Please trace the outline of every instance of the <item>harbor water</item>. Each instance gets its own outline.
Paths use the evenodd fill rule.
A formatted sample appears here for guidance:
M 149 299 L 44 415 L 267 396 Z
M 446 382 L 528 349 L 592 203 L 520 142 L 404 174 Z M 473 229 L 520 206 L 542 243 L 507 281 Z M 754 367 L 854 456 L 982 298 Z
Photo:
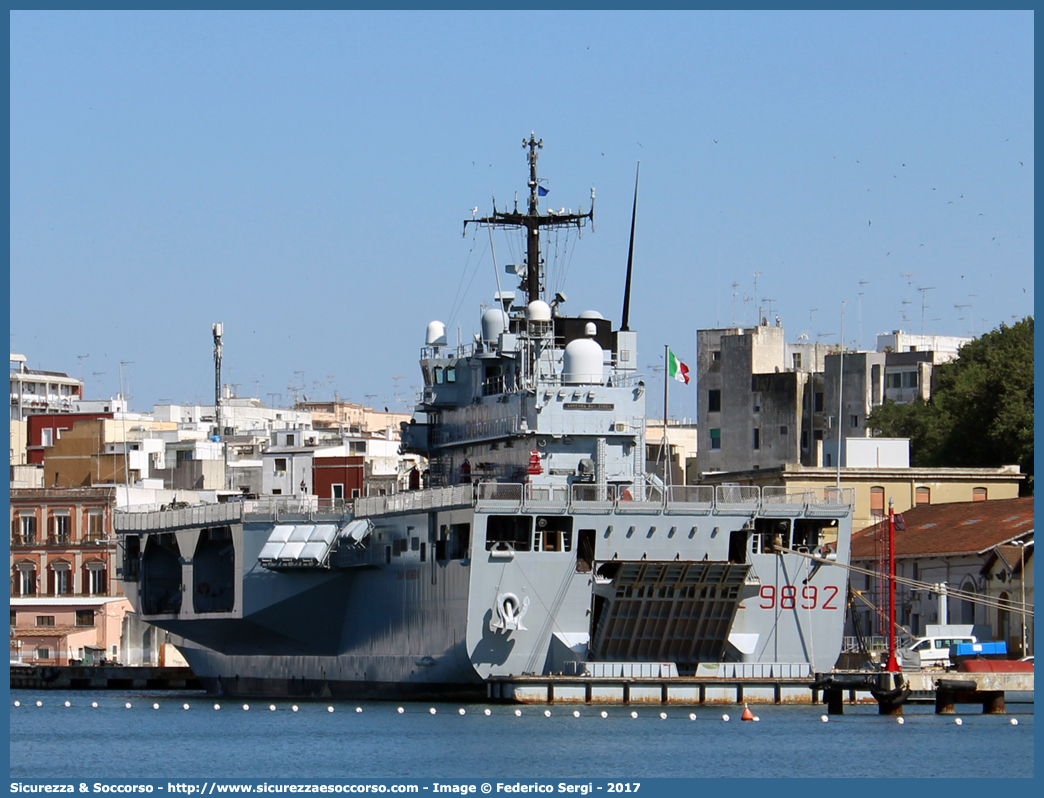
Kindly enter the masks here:
M 845 706 L 845 714 L 823 720 L 825 707 L 757 705 L 758 722 L 740 722 L 741 706 L 688 707 L 401 704 L 370 702 L 301 703 L 233 700 L 186 692 L 13 690 L 10 694 L 10 775 L 11 779 L 78 778 L 146 779 L 211 778 L 240 779 L 326 778 L 331 779 L 500 779 L 546 777 L 641 778 L 824 777 L 1033 777 L 1033 704 L 1010 704 L 1006 715 L 982 715 L 980 706 L 961 705 L 956 716 L 935 716 L 932 706 L 907 705 L 903 722 L 877 714 L 876 705 Z

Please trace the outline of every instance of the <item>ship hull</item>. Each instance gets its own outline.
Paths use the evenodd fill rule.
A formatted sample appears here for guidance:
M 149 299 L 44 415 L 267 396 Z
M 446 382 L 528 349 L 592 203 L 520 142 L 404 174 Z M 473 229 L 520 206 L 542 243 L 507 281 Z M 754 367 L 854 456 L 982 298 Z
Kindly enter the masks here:
M 585 672 L 595 662 L 672 662 L 680 676 L 697 676 L 700 664 L 726 662 L 803 664 L 809 674 L 831 669 L 840 651 L 847 570 L 787 547 L 801 543 L 829 544 L 835 561 L 847 562 L 850 532 L 845 508 L 824 519 L 802 504 L 787 517 L 753 518 L 749 508 L 709 507 L 697 515 L 669 505 L 635 512 L 631 501 L 595 514 L 545 503 L 485 506 L 469 489 L 451 495 L 444 506 L 410 512 L 409 505 L 428 506 L 436 499 L 422 491 L 381 506 L 367 518 L 366 558 L 345 564 L 334 550 L 323 567 L 274 566 L 264 556 L 278 529 L 300 529 L 327 520 L 344 530 L 360 517 L 259 517 L 248 512 L 229 519 L 201 518 L 188 525 L 174 515 L 150 519 L 125 532 L 142 538 L 127 549 L 141 553 L 140 579 L 126 582 L 127 594 L 145 620 L 170 631 L 196 675 L 211 693 L 245 698 L 454 700 L 485 698 L 489 679 Z M 188 585 L 201 585 L 198 574 L 217 574 L 206 594 L 185 592 L 178 604 L 156 603 L 160 590 L 175 578 Z M 220 538 L 236 564 L 226 570 L 227 584 L 207 554 L 210 538 Z M 220 593 L 227 605 L 216 611 L 212 599 Z M 162 546 L 177 548 L 176 561 Z

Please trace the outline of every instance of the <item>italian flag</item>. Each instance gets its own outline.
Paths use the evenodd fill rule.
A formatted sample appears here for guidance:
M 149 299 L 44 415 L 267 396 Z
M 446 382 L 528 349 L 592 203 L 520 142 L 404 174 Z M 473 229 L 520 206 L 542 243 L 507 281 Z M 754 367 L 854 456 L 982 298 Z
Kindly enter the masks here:
M 689 384 L 689 368 L 681 361 L 680 361 L 668 347 L 667 350 L 668 372 L 668 376 L 684 384 Z

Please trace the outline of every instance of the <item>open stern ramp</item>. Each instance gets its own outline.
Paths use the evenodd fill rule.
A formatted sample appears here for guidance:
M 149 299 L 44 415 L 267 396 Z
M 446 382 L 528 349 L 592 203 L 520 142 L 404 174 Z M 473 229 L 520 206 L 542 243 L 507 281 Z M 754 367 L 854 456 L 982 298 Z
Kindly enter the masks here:
M 599 661 L 677 662 L 681 670 L 691 670 L 698 662 L 720 660 L 747 582 L 750 565 L 724 562 L 647 562 L 622 562 L 613 580 L 613 594 L 598 619 L 592 658 Z

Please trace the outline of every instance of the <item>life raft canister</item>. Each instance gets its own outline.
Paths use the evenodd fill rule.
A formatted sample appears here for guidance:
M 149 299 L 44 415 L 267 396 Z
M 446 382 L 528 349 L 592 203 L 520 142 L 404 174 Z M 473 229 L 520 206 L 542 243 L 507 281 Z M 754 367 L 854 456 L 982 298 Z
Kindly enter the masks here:
M 540 452 L 536 450 L 531 450 L 529 463 L 527 469 L 527 474 L 532 475 L 538 475 L 542 473 L 542 467 L 541 463 Z

